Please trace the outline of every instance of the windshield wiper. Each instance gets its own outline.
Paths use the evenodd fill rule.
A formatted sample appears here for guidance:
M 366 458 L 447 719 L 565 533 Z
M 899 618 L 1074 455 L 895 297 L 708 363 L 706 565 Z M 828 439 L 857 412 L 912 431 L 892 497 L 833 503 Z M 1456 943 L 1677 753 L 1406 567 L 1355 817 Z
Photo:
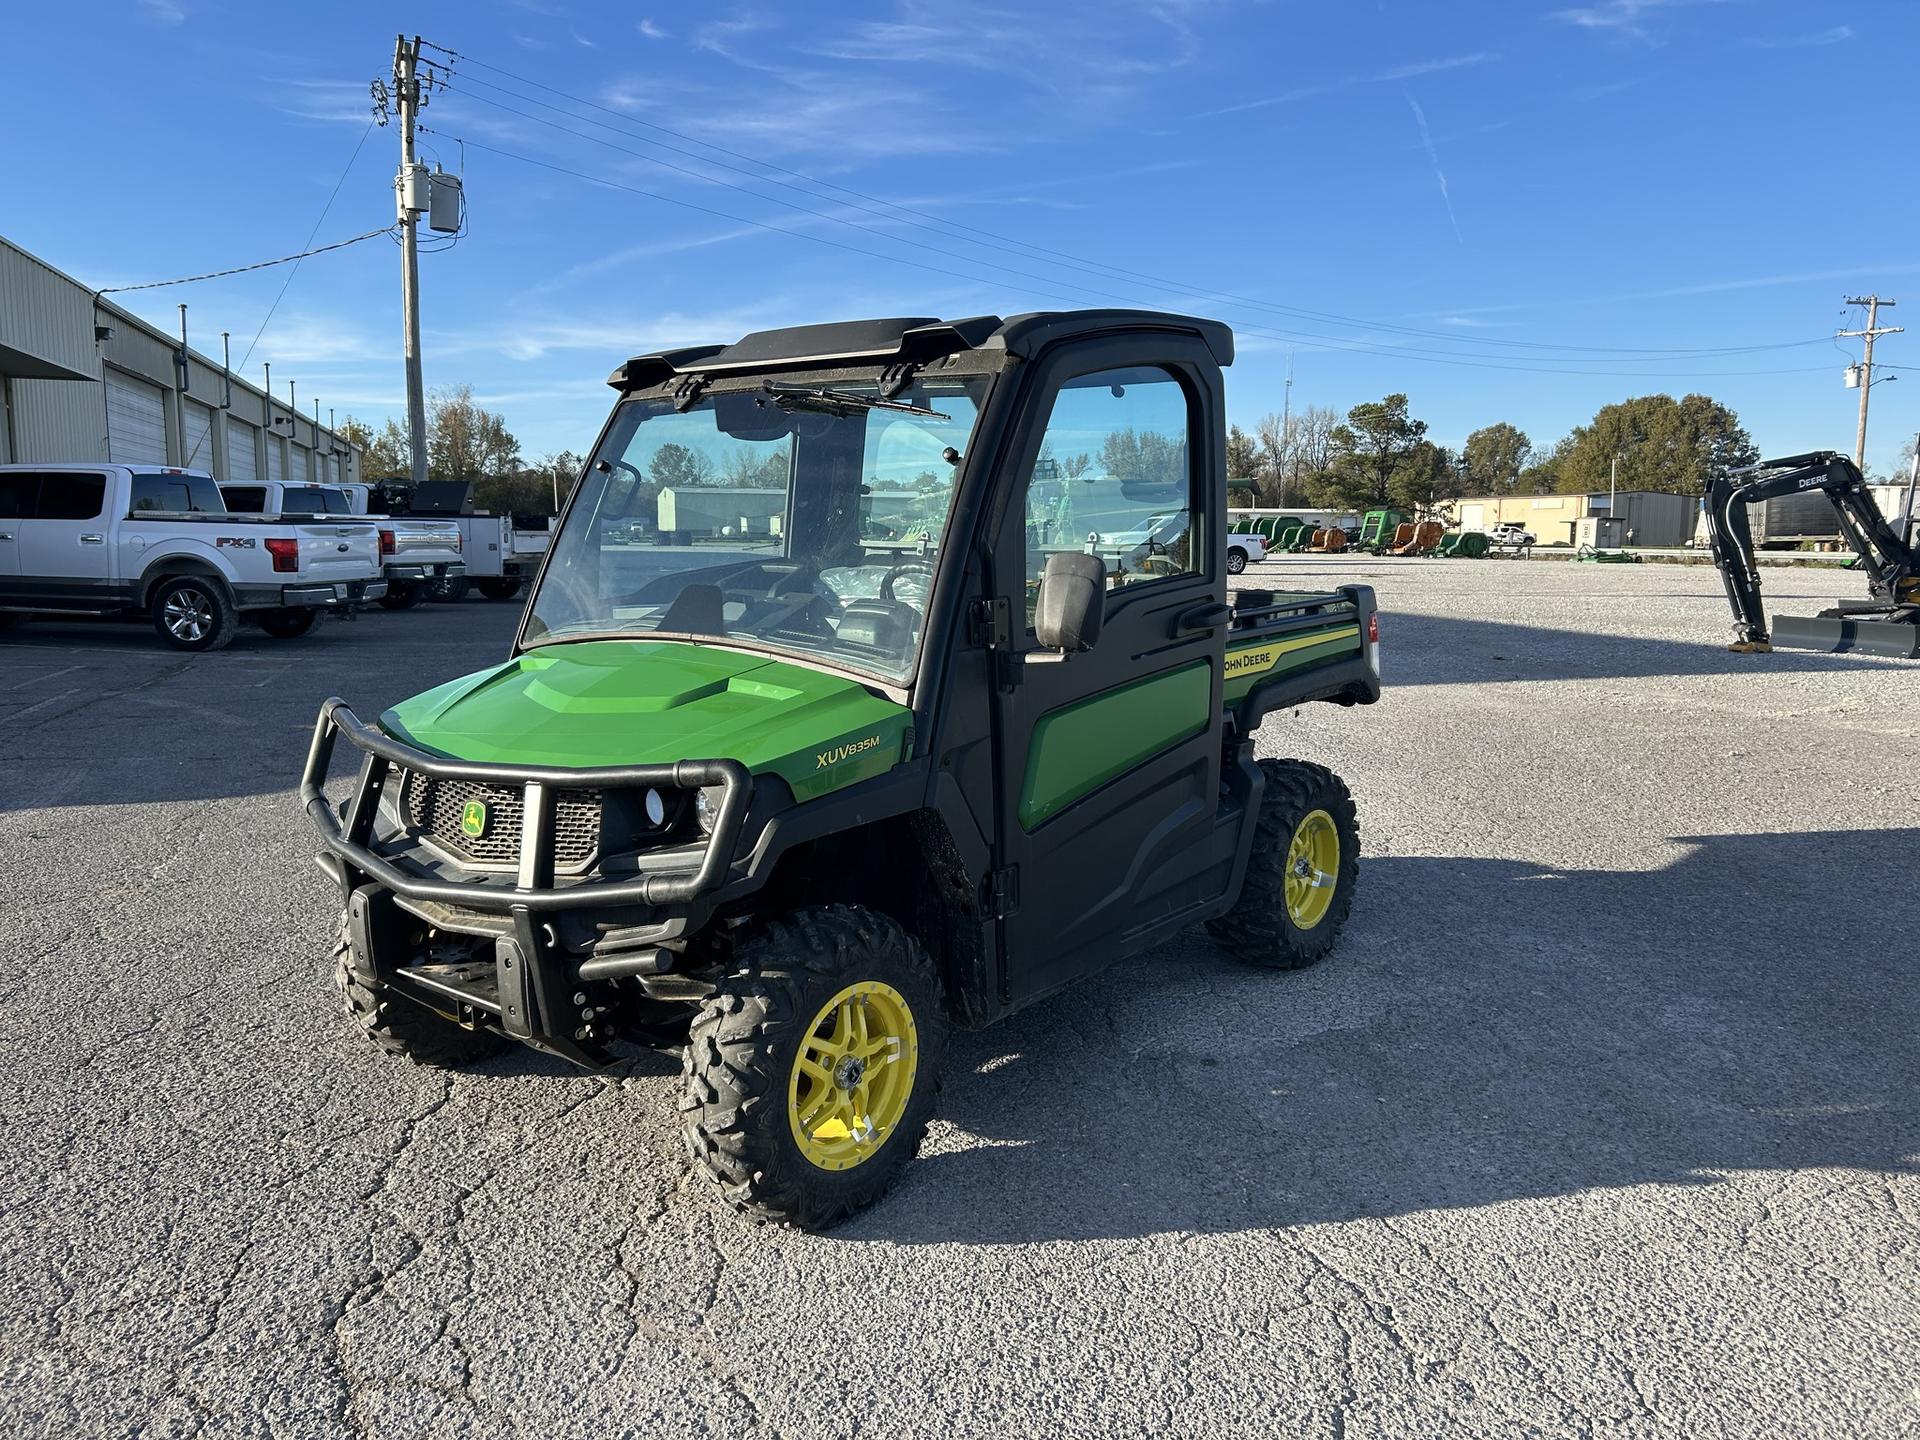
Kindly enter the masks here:
M 802 388 L 784 387 L 768 381 L 763 388 L 783 410 L 810 409 L 842 414 L 876 409 L 899 412 L 950 422 L 953 417 L 926 407 L 902 401 L 883 399 L 875 395 L 825 388 Z

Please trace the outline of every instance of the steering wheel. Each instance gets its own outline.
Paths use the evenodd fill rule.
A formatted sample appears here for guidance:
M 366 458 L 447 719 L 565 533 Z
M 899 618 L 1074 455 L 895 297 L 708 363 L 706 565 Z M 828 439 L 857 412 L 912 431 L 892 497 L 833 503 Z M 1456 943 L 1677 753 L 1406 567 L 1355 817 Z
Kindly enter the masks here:
M 879 589 L 880 597 L 893 601 L 898 599 L 894 592 L 895 579 L 914 573 L 924 574 L 930 579 L 933 573 L 933 566 L 925 561 L 914 561 L 893 566 L 882 579 Z

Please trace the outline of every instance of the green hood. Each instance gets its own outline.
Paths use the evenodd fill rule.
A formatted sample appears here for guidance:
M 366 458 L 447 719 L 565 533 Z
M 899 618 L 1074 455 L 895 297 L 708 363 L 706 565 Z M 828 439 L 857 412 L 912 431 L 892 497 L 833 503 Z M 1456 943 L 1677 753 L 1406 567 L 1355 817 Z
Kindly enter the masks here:
M 780 774 L 802 800 L 886 771 L 908 756 L 911 712 L 851 681 L 772 659 L 681 642 L 610 640 L 548 646 L 417 695 L 381 715 L 380 726 L 397 738 L 452 759 L 586 768 L 732 757 L 756 773 Z

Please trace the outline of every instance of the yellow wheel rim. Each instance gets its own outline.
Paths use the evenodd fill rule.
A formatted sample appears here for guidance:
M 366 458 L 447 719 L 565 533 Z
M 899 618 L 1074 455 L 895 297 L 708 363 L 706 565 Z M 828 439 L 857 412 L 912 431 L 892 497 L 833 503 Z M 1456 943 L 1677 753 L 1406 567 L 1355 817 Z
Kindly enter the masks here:
M 1332 906 L 1340 863 L 1340 839 L 1333 818 L 1324 810 L 1314 810 L 1303 818 L 1295 831 L 1288 850 L 1285 878 L 1285 900 L 1290 919 L 1300 930 L 1312 930 L 1325 918 Z
M 803 1156 L 819 1169 L 838 1171 L 857 1166 L 878 1152 L 904 1117 L 914 1086 L 917 1069 L 917 1032 L 910 1006 L 898 990 L 880 982 L 864 981 L 845 987 L 822 1007 L 808 1027 L 792 1066 L 788 1090 L 790 1129 Z

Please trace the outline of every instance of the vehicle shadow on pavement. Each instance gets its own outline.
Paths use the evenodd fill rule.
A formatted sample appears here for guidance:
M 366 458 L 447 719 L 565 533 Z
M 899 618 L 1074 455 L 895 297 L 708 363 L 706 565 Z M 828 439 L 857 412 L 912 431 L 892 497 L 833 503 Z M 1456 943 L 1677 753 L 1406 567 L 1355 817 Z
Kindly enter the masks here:
M 1731 631 L 1716 631 L 1713 638 L 1697 642 L 1619 635 L 1594 631 L 1382 611 L 1384 670 L 1389 687 L 1405 685 L 1479 684 L 1535 680 L 1640 679 L 1665 676 L 1770 675 L 1913 668 L 1902 661 L 1857 655 L 1785 650 L 1764 654 L 1733 654 L 1725 648 Z
M 836 1233 L 853 1241 L 999 1243 L 1292 1227 L 1640 1185 L 1713 1187 L 1719 1172 L 1837 1167 L 1906 1174 L 1920 1170 L 1920 963 L 1884 904 L 1905 894 L 1919 830 L 1721 836 L 1687 840 L 1684 859 L 1651 872 L 1550 870 L 1507 859 L 1371 857 L 1362 871 L 1362 900 L 1343 942 L 1322 966 L 1295 975 L 1250 971 L 1230 962 L 1197 933 L 982 1033 L 955 1037 L 939 1129 L 893 1199 Z

